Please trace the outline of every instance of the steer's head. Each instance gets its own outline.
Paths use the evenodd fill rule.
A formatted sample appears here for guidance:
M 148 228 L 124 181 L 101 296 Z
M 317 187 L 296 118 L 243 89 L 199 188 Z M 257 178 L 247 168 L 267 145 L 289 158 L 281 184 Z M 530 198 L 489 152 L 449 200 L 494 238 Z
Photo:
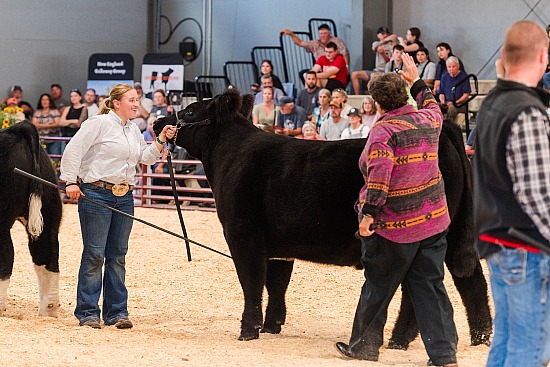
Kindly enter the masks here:
M 248 119 L 252 112 L 254 96 L 248 94 L 243 97 L 237 89 L 233 88 L 227 90 L 211 99 L 193 103 L 187 106 L 184 110 L 180 111 L 175 114 L 160 118 L 154 123 L 153 128 L 154 132 L 158 135 L 166 125 L 174 125 L 178 127 L 178 131 L 175 143 L 178 145 L 187 149 L 191 155 L 200 158 L 200 154 L 194 150 L 196 147 L 202 145 L 210 137 L 215 136 L 220 125 L 245 118 Z

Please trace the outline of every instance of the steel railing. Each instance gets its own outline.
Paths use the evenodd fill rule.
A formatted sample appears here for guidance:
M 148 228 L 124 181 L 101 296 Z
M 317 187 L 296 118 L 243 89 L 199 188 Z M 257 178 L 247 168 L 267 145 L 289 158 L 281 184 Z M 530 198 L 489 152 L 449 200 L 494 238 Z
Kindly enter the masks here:
M 154 173 L 150 166 L 144 165 L 140 165 L 136 177 L 136 183 L 133 192 L 136 206 L 157 208 L 172 209 L 176 208 L 170 184 L 170 175 L 167 173 Z M 175 180 L 179 183 L 176 188 L 178 193 L 178 199 L 182 209 L 208 211 L 215 211 L 215 204 L 210 187 L 207 188 L 199 187 L 198 181 L 207 182 L 206 175 L 196 175 L 191 173 L 189 174 L 174 174 Z M 70 141 L 71 137 L 60 137 L 46 136 L 40 138 L 44 142 L 66 142 Z M 199 166 L 203 164 L 198 160 L 172 160 L 172 164 L 193 164 Z M 61 155 L 49 154 L 50 158 L 58 160 L 63 156 Z M 153 179 L 163 179 L 162 184 L 153 184 Z M 192 184 L 190 187 L 180 185 L 180 184 L 185 181 Z M 167 160 L 159 160 L 158 163 L 167 163 Z M 55 169 L 59 170 L 58 164 Z

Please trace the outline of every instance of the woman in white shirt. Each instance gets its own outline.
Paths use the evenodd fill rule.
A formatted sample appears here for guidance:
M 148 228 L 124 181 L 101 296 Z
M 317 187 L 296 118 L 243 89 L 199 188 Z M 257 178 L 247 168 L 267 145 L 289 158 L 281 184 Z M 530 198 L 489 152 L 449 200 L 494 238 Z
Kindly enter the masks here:
M 133 216 L 134 210 L 132 189 L 135 183 L 136 165 L 141 164 L 153 165 L 161 156 L 165 141 L 174 137 L 176 130 L 175 126 L 166 126 L 153 143 L 149 145 L 145 142 L 138 127 L 129 120 L 136 118 L 139 100 L 136 90 L 128 84 L 117 84 L 103 102 L 99 114 L 83 122 L 79 130 L 68 144 L 61 161 L 61 180 L 66 182 L 66 193 L 69 198 L 78 199 L 82 194 L 95 201 L 115 208 Z M 128 248 L 128 241 L 132 226 L 133 220 L 121 214 L 110 211 L 85 200 L 78 200 L 78 206 L 83 244 L 83 250 L 78 278 L 76 309 L 74 313 L 82 326 L 101 328 L 100 309 L 98 305 L 103 283 L 103 304 L 102 317 L 105 325 L 113 325 L 120 329 L 131 328 L 133 324 L 128 317 L 127 302 L 128 295 L 125 283 L 125 258 Z M 102 275 L 103 263 L 105 267 L 103 280 Z

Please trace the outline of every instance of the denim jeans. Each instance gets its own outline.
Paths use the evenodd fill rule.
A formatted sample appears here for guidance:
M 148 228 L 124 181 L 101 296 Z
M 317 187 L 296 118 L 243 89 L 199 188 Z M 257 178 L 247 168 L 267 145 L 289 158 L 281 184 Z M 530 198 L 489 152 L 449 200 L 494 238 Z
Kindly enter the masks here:
M 548 302 L 550 273 L 550 256 L 532 253 L 517 249 L 504 248 L 487 259 L 491 275 L 490 280 L 495 308 L 494 335 L 488 357 L 487 366 L 493 367 L 498 366 L 546 366 L 550 358 L 550 302 Z
M 83 252 L 78 276 L 77 297 L 77 304 L 74 314 L 79 319 L 81 324 L 89 320 L 100 321 L 100 315 L 99 300 L 103 284 L 103 319 L 106 325 L 114 324 L 119 318 L 128 318 L 127 303 L 128 294 L 125 284 L 125 258 L 128 248 L 128 241 L 133 223 L 132 219 L 106 209 L 80 198 L 78 202 L 78 208 L 83 241 Z M 111 191 L 95 186 L 87 184 L 82 184 L 81 189 L 85 196 L 95 201 L 115 208 L 126 213 L 133 215 L 134 211 L 133 196 L 131 191 L 121 197 L 114 196 Z M 103 264 L 105 266 L 103 280 L 102 275 Z

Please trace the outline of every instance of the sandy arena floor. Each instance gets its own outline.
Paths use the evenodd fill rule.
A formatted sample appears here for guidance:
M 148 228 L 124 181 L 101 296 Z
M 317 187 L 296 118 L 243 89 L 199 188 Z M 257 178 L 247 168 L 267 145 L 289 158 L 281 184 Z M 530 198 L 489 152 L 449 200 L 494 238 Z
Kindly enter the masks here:
M 38 292 L 24 228 L 17 222 L 12 230 L 16 250 L 14 271 L 8 293 L 7 309 L 0 319 L 0 365 L 8 366 L 290 366 L 425 366 L 428 358 L 421 341 L 418 337 L 408 351 L 381 349 L 380 362 L 349 361 L 341 359 L 334 347 L 335 341 L 348 341 L 356 304 L 363 279 L 362 272 L 349 268 L 321 265 L 297 261 L 287 295 L 288 320 L 280 335 L 261 334 L 258 340 L 243 342 L 237 340 L 243 303 L 242 292 L 231 260 L 198 247 L 192 246 L 193 262 L 187 262 L 184 241 L 140 223 L 135 223 L 130 242 L 130 249 L 127 259 L 127 283 L 129 291 L 129 311 L 135 327 L 129 330 L 118 330 L 110 326 L 99 330 L 81 327 L 73 315 L 78 267 L 82 247 L 76 205 L 64 205 L 64 216 L 60 232 L 61 310 L 58 319 L 38 317 Z M 184 212 L 189 238 L 229 254 L 216 213 Z M 463 307 L 454 286 L 447 281 L 447 288 L 455 308 L 455 318 L 459 333 L 459 365 L 464 366 L 481 366 L 485 364 L 488 346 L 469 347 L 469 335 Z M 176 211 L 136 208 L 136 216 L 181 234 Z M 386 344 L 398 309 L 398 301 L 391 304 L 386 332 Z

